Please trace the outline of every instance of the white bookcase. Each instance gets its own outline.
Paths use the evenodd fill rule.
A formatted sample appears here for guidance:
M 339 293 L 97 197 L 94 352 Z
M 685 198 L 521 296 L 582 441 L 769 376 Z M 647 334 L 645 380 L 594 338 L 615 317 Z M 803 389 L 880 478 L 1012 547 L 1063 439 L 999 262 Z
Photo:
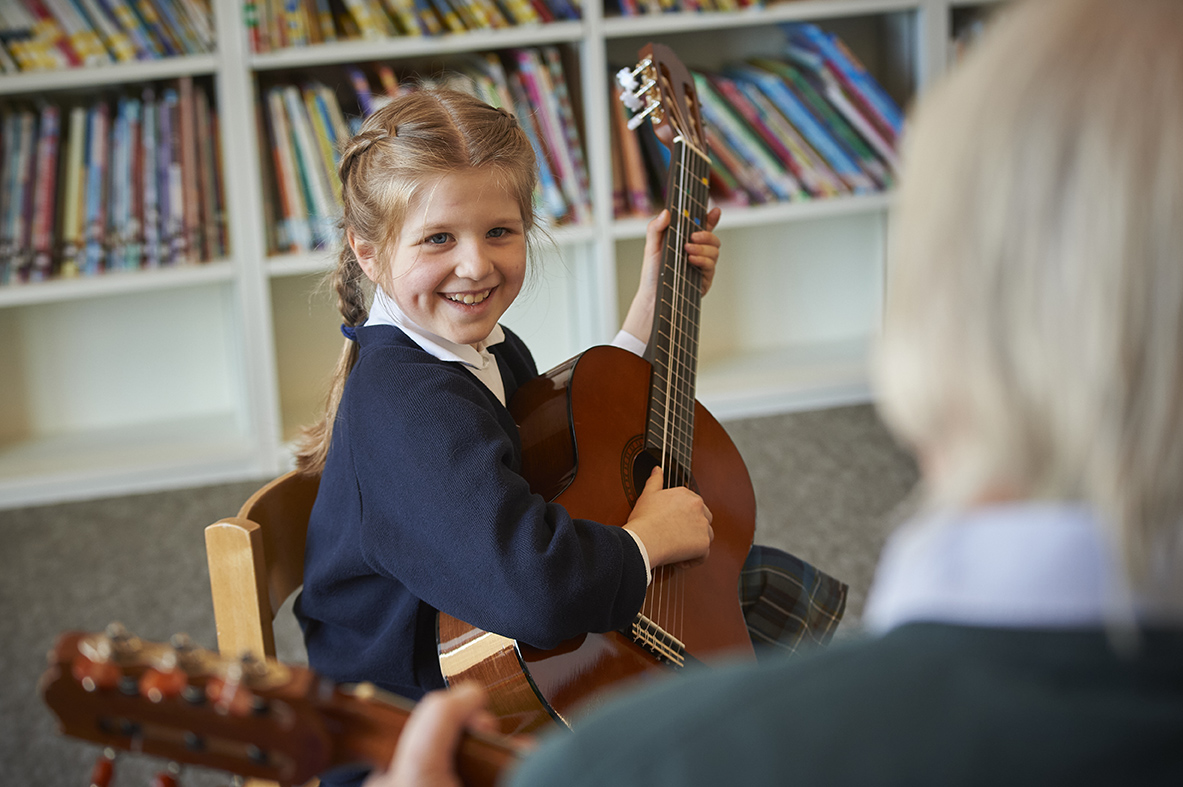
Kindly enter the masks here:
M 609 125 L 609 65 L 633 63 L 639 47 L 650 40 L 665 42 L 692 68 L 714 68 L 744 56 L 776 53 L 782 40 L 776 23 L 810 19 L 839 34 L 902 105 L 947 66 L 954 17 L 973 4 L 947 0 L 798 0 L 740 12 L 606 19 L 598 3 L 585 0 L 583 21 L 429 38 L 340 43 L 255 55 L 248 50 L 240 0 L 215 0 L 218 54 L 73 71 L 0 77 L 0 101 L 189 75 L 212 77 L 220 124 L 231 256 L 207 264 L 0 288 L 0 508 L 269 476 L 290 467 L 290 442 L 300 425 L 314 418 L 341 342 L 333 296 L 317 284 L 333 263 L 333 251 L 268 257 L 266 252 L 259 143 L 255 125 L 258 78 L 267 72 L 380 61 L 429 61 L 456 53 L 561 43 L 573 54 L 594 198 L 593 222 L 554 231 L 555 246 L 540 254 L 533 281 L 504 320 L 528 341 L 543 369 L 593 344 L 610 340 L 636 285 L 645 221 L 612 219 Z M 889 194 L 726 210 L 719 232 L 725 244 L 716 286 L 704 302 L 698 398 L 721 420 L 868 401 L 866 354 L 880 323 Z

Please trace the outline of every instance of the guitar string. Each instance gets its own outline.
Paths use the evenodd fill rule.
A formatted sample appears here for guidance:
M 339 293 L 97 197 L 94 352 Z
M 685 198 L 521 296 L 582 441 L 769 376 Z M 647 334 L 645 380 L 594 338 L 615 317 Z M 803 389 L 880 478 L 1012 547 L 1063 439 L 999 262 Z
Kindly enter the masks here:
M 668 384 L 673 391 L 672 397 L 676 408 L 673 417 L 676 427 L 670 436 L 678 462 L 674 465 L 678 485 L 689 486 L 689 467 L 691 455 L 687 431 L 688 407 L 694 406 L 687 399 L 688 381 L 683 373 L 685 366 L 684 356 L 687 349 L 685 308 L 690 302 L 687 296 L 688 288 L 692 283 L 685 247 L 691 231 L 687 201 L 691 196 L 689 188 L 691 172 L 687 164 L 691 156 L 690 146 L 683 139 L 677 175 L 677 201 L 674 206 L 676 220 L 671 226 L 674 275 L 671 283 L 673 316 L 671 332 L 675 334 L 669 358 L 676 363 L 670 372 Z M 678 621 L 672 627 L 674 636 L 681 641 L 683 634 L 685 604 L 683 600 L 685 576 L 683 571 L 675 571 L 670 596 L 671 608 L 666 611 L 666 619 Z
M 677 355 L 683 343 L 682 334 L 684 328 L 681 313 L 683 305 L 679 296 L 685 276 L 683 260 L 684 254 L 684 203 L 686 192 L 686 163 L 688 152 L 684 139 L 680 144 L 676 177 L 670 185 L 676 184 L 670 226 L 667 235 L 667 248 L 672 265 L 671 290 L 671 317 L 670 321 L 671 345 L 668 357 L 674 364 L 678 359 Z M 678 369 L 674 367 L 668 370 L 667 385 L 667 401 L 673 401 L 673 413 L 667 412 L 667 429 L 665 438 L 675 459 L 670 468 L 671 484 L 684 485 L 683 452 L 680 448 L 678 430 L 670 428 L 670 420 L 679 418 L 684 404 L 676 398 L 679 392 Z M 669 590 L 669 607 L 663 609 L 663 622 L 675 637 L 681 638 L 682 632 L 675 626 L 671 625 L 671 607 L 675 612 L 679 606 L 678 580 L 682 573 L 671 568 L 673 583 Z
M 671 405 L 672 387 L 670 378 L 672 357 L 676 346 L 676 338 L 673 334 L 676 326 L 676 305 L 672 296 L 666 302 L 664 288 L 672 285 L 667 271 L 658 297 L 669 310 L 669 318 L 665 323 L 670 332 L 666 337 L 665 372 L 661 390 L 663 406 L 661 416 L 660 448 L 663 477 L 663 488 L 671 488 L 673 481 L 674 466 L 671 460 L 671 431 L 670 420 L 673 409 Z M 649 617 L 663 629 L 668 630 L 669 624 L 666 614 L 665 593 L 670 575 L 670 571 L 667 566 L 660 566 L 655 596 Z M 679 166 L 684 163 L 679 155 L 672 158 L 673 171 L 670 183 L 676 192 L 669 197 L 675 197 L 681 192 Z M 671 260 L 671 248 L 676 248 L 673 238 L 678 230 L 672 220 L 665 239 L 664 260 Z M 683 147 L 675 143 L 675 152 L 682 153 Z M 673 269 L 676 276 L 677 267 L 675 262 Z M 676 205 L 671 208 L 671 215 L 676 209 Z
M 665 336 L 668 345 L 666 373 L 658 378 L 664 384 L 663 431 L 661 442 L 664 482 L 667 488 L 673 483 L 689 486 L 694 404 L 693 382 L 696 374 L 701 293 L 701 274 L 689 265 L 684 247 L 693 231 L 692 222 L 700 221 L 706 212 L 706 174 L 709 170 L 709 160 L 694 150 L 682 139 L 675 162 L 675 176 L 671 182 L 676 188 L 673 221 L 666 246 L 673 254 L 673 281 L 669 282 L 670 296 L 666 304 L 670 312 L 670 334 Z M 672 579 L 664 566 L 660 568 L 656 605 L 662 614 L 651 613 L 651 599 L 647 597 L 645 607 L 648 617 L 679 640 L 683 638 L 685 607 L 683 598 L 685 581 L 684 572 L 675 572 Z M 670 608 L 677 617 L 676 625 L 670 626 Z M 701 174 L 686 164 L 694 160 Z M 666 586 L 674 584 L 667 595 Z M 685 331 L 688 324 L 695 330 Z M 670 463 L 674 456 L 679 461 Z

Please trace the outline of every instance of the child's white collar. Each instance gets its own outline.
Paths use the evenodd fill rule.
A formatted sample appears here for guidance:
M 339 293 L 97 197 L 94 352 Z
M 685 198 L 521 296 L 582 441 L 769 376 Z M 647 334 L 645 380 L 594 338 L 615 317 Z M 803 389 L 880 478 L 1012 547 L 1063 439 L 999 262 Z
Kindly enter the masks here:
M 441 360 L 462 363 L 505 404 L 504 386 L 496 359 L 486 348 L 504 342 L 505 334 L 500 325 L 496 325 L 487 338 L 476 347 L 456 343 L 423 329 L 406 315 L 392 298 L 387 295 L 382 288 L 378 287 L 365 325 L 392 325 L 400 329 L 419 346 L 431 355 Z

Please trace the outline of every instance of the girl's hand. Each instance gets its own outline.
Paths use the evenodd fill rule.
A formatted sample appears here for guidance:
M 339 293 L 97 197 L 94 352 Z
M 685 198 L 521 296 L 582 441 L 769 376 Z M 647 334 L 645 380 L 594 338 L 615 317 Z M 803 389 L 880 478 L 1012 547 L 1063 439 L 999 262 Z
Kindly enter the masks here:
M 670 223 L 670 214 L 668 210 L 664 210 L 648 223 L 640 284 L 623 325 L 623 329 L 642 341 L 647 342 L 651 331 L 663 250 L 664 234 Z M 703 294 L 709 291 L 715 272 L 720 252 L 721 240 L 713 231 L 721 218 L 721 210 L 717 207 L 708 212 L 703 229 L 692 233 L 685 247 L 689 262 L 702 273 Z
M 705 561 L 714 535 L 711 525 L 712 514 L 700 496 L 685 487 L 662 488 L 663 476 L 660 468 L 656 468 L 651 474 L 629 518 L 626 528 L 640 537 L 648 554 L 651 568 L 671 564 L 697 565 Z

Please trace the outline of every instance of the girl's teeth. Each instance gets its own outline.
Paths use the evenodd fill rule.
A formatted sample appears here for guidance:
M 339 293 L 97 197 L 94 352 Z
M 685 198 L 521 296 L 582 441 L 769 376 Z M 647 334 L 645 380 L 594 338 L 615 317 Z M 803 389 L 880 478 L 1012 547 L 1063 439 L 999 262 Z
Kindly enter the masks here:
M 455 302 L 461 302 L 469 305 L 482 302 L 486 298 L 488 297 L 490 291 L 487 290 L 476 295 L 471 294 L 457 295 L 448 295 L 447 297 Z

